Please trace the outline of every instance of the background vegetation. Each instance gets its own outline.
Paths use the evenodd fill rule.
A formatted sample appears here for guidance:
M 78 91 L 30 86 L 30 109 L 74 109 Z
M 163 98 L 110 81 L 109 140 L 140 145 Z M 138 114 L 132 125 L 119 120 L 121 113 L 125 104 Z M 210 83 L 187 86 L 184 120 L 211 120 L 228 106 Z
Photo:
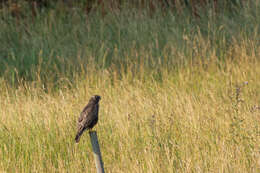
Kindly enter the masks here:
M 99 123 L 96 128 L 99 136 L 106 172 L 260 172 L 260 126 L 260 67 L 260 39 L 260 1 L 231 1 L 227 3 L 220 1 L 213 3 L 182 4 L 178 1 L 173 5 L 160 8 L 152 8 L 149 0 L 145 6 L 123 3 L 117 8 L 101 4 L 86 13 L 86 4 L 74 4 L 70 6 L 59 1 L 32 8 L 33 1 L 9 1 L 2 5 L 0 13 L 0 155 L 0 172 L 95 172 L 88 133 L 84 134 L 80 143 L 76 145 L 74 141 L 76 130 L 76 121 L 81 110 L 93 94 L 100 94 L 102 97 Z

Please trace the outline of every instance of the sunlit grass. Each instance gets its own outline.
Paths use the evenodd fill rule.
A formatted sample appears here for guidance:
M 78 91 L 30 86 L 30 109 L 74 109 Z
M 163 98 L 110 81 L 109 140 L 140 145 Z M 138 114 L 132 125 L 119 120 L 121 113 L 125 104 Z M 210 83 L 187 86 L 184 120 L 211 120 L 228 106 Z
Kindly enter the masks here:
M 46 93 L 44 89 L 39 86 L 28 83 L 20 86 L 16 89 L 10 88 L 2 80 L 1 87 L 0 103 L 1 125 L 1 144 L 0 165 L 2 171 L 13 172 L 26 172 L 30 171 L 43 172 L 74 172 L 95 171 L 89 138 L 87 132 L 77 146 L 73 140 L 76 132 L 76 120 L 81 110 L 87 102 L 90 96 L 97 93 L 102 96 L 99 125 L 95 128 L 97 129 L 104 161 L 107 172 L 257 172 L 259 165 L 259 110 L 253 106 L 259 106 L 260 70 L 256 55 L 242 55 L 243 51 L 242 47 L 237 53 L 241 55 L 239 62 L 227 61 L 219 65 L 213 62 L 208 62 L 206 70 L 200 61 L 195 65 L 188 65 L 184 68 L 179 68 L 178 72 L 166 72 L 166 68 L 162 70 L 161 82 L 155 81 L 151 75 L 144 80 L 127 77 L 119 80 L 112 72 L 104 71 L 90 74 L 82 80 L 77 81 L 77 86 L 71 89 L 64 88 L 52 93 Z M 238 99 L 236 98 L 238 86 L 241 86 Z M 125 74 L 131 74 L 130 70 Z M 244 85 L 247 80 L 248 84 Z
M 259 172 L 260 164 L 260 79 L 259 18 L 257 14 L 259 7 L 256 2 L 255 8 L 247 7 L 237 18 L 225 14 L 218 19 L 208 17 L 194 20 L 171 14 L 163 16 L 146 16 L 146 14 L 135 14 L 128 11 L 119 16 L 107 16 L 100 21 L 98 17 L 82 22 L 85 18 L 76 14 L 67 18 L 55 18 L 54 12 L 50 11 L 31 24 L 15 26 L 0 20 L 0 40 L 3 44 L 0 49 L 0 172 L 95 172 L 95 166 L 88 134 L 83 135 L 79 144 L 75 144 L 76 122 L 79 114 L 92 95 L 97 94 L 101 95 L 99 124 L 95 127 L 97 131 L 106 172 L 242 172 Z

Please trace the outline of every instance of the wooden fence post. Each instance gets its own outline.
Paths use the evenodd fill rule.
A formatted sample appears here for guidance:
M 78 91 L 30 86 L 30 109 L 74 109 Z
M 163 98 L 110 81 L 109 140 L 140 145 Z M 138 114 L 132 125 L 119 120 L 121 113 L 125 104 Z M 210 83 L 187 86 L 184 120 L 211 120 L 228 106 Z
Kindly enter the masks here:
M 89 131 L 89 133 L 91 141 L 94 157 L 97 171 L 97 173 L 104 173 L 104 167 L 102 159 L 99 145 L 96 131 Z

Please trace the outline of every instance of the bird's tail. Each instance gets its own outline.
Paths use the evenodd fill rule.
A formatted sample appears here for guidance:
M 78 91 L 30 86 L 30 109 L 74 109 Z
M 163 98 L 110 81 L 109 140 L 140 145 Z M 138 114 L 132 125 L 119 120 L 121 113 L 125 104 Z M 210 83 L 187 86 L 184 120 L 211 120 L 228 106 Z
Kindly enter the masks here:
M 78 133 L 75 138 L 75 142 L 78 143 L 80 140 L 80 135 Z
M 75 140 L 77 144 L 80 140 L 80 138 L 84 130 L 83 129 L 79 131 L 76 135 Z

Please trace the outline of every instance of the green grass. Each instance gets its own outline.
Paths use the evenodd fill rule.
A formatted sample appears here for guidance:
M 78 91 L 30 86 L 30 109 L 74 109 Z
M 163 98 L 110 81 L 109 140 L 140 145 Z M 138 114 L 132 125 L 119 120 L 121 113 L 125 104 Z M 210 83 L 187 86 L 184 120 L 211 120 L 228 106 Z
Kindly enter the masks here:
M 165 13 L 163 17 L 160 12 L 155 13 L 152 17 L 144 11 L 124 10 L 121 13 L 109 14 L 104 17 L 94 13 L 87 17 L 80 11 L 61 13 L 51 9 L 44 11 L 32 22 L 30 15 L 26 16 L 18 21 L 3 11 L 1 14 L 3 18 L 0 22 L 0 39 L 1 43 L 0 52 L 0 75 L 10 83 L 16 85 L 19 80 L 31 81 L 42 80 L 43 83 L 55 83 L 62 77 L 74 83 L 75 76 L 83 72 L 87 71 L 90 61 L 96 64 L 99 69 L 114 69 L 114 65 L 121 72 L 122 64 L 124 64 L 124 70 L 128 61 L 135 61 L 138 66 L 141 59 L 147 59 L 151 62 L 145 64 L 145 68 L 149 69 L 160 64 L 166 65 L 168 69 L 175 68 L 178 63 L 184 64 L 191 59 L 201 58 L 201 54 L 206 54 L 205 60 L 210 53 L 215 51 L 218 59 L 225 59 L 229 50 L 232 49 L 234 41 L 240 43 L 246 39 L 252 40 L 257 47 L 260 43 L 258 38 L 260 18 L 258 1 L 240 9 L 238 14 L 236 11 L 219 11 L 217 15 L 213 15 L 213 11 L 201 12 L 201 19 L 192 17 L 189 13 Z M 170 57 L 166 60 L 163 58 Z
M 246 6 L 237 14 L 225 11 L 217 16 L 206 13 L 199 19 L 193 18 L 186 14 L 156 14 L 152 17 L 147 14 L 126 10 L 119 14 L 109 14 L 103 18 L 97 14 L 87 18 L 75 12 L 71 15 L 62 15 L 50 10 L 39 16 L 33 24 L 28 17 L 17 24 L 15 19 L 5 16 L 8 20 L 0 20 L 0 172 L 95 172 L 95 166 L 88 134 L 84 134 L 79 144 L 75 144 L 76 122 L 79 114 L 91 95 L 98 94 L 102 96 L 100 108 L 100 119 L 96 128 L 98 135 L 106 172 L 256 172 L 260 170 L 260 126 L 260 89 L 260 77 L 259 15 L 260 7 L 258 0 L 250 6 Z

